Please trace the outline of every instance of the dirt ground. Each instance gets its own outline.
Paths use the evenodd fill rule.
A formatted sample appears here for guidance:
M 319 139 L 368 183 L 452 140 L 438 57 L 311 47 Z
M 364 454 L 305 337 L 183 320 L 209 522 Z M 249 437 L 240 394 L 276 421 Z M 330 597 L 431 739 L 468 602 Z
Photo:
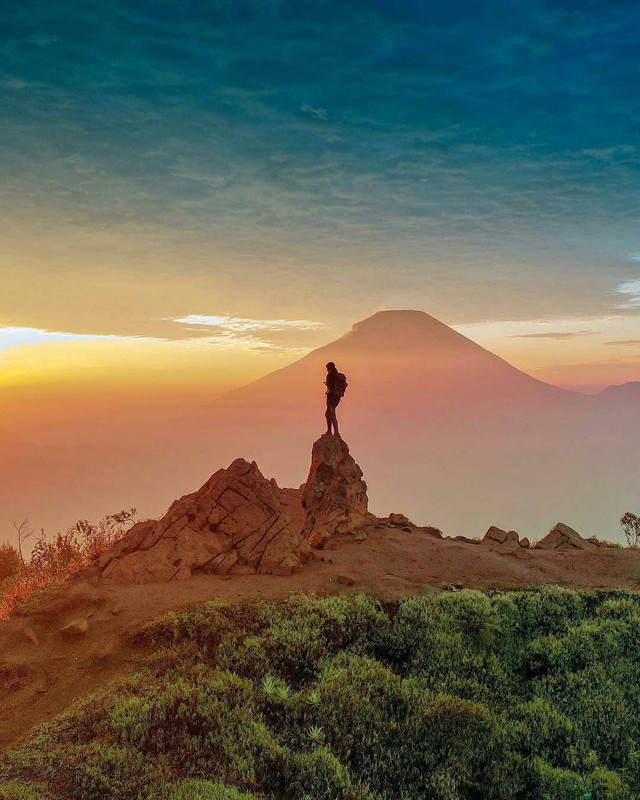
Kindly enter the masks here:
M 145 651 L 133 642 L 132 634 L 152 618 L 171 610 L 185 610 L 214 598 L 235 602 L 251 600 L 278 600 L 298 591 L 320 595 L 364 593 L 383 599 L 395 599 L 456 588 L 513 589 L 552 583 L 569 588 L 618 588 L 637 591 L 640 587 L 640 551 L 597 548 L 588 550 L 556 551 L 519 548 L 509 552 L 493 546 L 436 538 L 418 529 L 411 532 L 396 528 L 372 527 L 361 542 L 352 537 L 336 539 L 299 573 L 287 578 L 266 575 L 198 576 L 179 582 L 127 586 L 70 582 L 35 599 L 25 613 L 0 622 L 0 750 L 17 743 L 38 724 L 57 715 L 78 698 L 83 697 L 116 678 L 135 672 Z M 67 623 L 82 620 L 89 624 L 85 632 L 71 637 L 60 632 Z

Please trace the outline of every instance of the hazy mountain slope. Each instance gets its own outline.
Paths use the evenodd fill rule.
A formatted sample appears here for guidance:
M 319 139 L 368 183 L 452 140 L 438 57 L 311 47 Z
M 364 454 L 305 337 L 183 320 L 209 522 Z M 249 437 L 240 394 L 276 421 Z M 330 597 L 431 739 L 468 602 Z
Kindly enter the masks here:
M 290 365 L 216 401 L 200 444 L 224 455 L 223 461 L 235 455 L 257 459 L 264 471 L 291 485 L 303 481 L 308 463 L 308 443 L 324 428 L 324 364 L 331 359 L 347 374 L 350 386 L 338 412 L 343 432 L 365 472 L 374 510 L 383 513 L 397 509 L 452 532 L 480 533 L 491 523 L 514 527 L 529 535 L 540 536 L 558 519 L 566 519 L 589 534 L 616 536 L 618 516 L 635 500 L 637 451 L 633 443 L 637 435 L 627 427 L 626 436 L 606 422 L 607 416 L 592 398 L 538 381 L 421 311 L 386 311 L 356 324 L 348 334 Z
M 147 433 L 131 441 L 132 425 L 123 428 L 121 441 L 88 445 L 80 442 L 54 448 L 7 441 L 0 449 L 0 526 L 6 538 L 13 536 L 11 523 L 28 515 L 35 527 L 45 526 L 50 534 L 82 517 L 91 518 L 135 505 L 143 515 L 160 516 L 174 498 L 202 484 L 214 471 L 239 457 L 257 461 L 264 475 L 276 477 L 280 484 L 298 486 L 307 477 L 310 445 L 324 429 L 324 364 L 331 359 L 347 374 L 350 386 L 338 412 L 342 430 L 368 481 L 372 510 L 383 515 L 394 509 L 409 514 L 418 522 L 436 524 L 448 533 L 481 534 L 492 523 L 538 538 L 560 519 L 587 535 L 621 537 L 617 519 L 625 510 L 640 511 L 640 434 L 637 384 L 613 387 L 593 397 L 566 391 L 532 378 L 425 313 L 413 311 L 385 311 L 358 323 L 345 335 L 299 360 L 198 410 L 194 402 L 185 396 L 184 414 L 150 420 Z

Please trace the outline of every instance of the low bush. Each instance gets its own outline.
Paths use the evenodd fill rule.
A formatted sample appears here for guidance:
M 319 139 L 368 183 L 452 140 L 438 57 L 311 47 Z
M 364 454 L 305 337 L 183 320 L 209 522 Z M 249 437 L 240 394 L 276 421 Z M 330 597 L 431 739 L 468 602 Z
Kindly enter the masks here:
M 383 608 L 371 597 L 293 597 L 283 603 L 207 604 L 192 612 L 168 615 L 147 626 L 139 635 L 157 647 L 140 672 L 77 704 L 0 761 L 0 797 L 15 800 L 82 798 L 193 800 L 485 800 L 635 800 L 640 796 L 640 598 L 623 592 L 575 592 L 554 588 L 487 595 L 472 590 L 417 598 Z
M 71 574 L 87 566 L 106 551 L 125 534 L 136 513 L 135 508 L 106 516 L 94 525 L 86 520 L 79 520 L 65 534 L 59 533 L 49 540 L 43 530 L 38 534 L 28 559 L 23 554 L 23 544 L 34 535 L 26 520 L 16 528 L 18 540 L 18 549 L 9 544 L 0 545 L 0 619 L 4 618 L 32 596 L 37 591 L 68 578 Z

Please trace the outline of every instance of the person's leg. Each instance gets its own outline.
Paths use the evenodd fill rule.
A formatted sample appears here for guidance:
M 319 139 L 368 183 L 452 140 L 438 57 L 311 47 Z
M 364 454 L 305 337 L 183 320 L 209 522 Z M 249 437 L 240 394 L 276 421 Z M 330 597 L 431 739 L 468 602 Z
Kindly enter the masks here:
M 331 406 L 331 417 L 333 428 L 334 435 L 339 436 L 339 432 L 336 411 L 337 406 Z
M 332 433 L 332 424 L 333 418 L 332 409 L 328 402 L 327 403 L 325 417 L 327 424 L 327 433 L 330 434 Z

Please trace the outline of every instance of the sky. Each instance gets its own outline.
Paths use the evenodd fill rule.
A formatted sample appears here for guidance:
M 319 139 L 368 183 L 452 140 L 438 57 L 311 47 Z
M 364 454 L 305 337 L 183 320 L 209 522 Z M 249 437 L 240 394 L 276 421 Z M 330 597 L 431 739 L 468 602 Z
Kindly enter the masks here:
M 573 0 L 280 1 L 26 2 L 0 9 L 0 215 L 0 397 L 18 408 L 27 396 L 50 402 L 66 388 L 77 397 L 107 385 L 135 391 L 214 395 L 297 359 L 381 308 L 414 308 L 426 311 L 539 378 L 590 392 L 640 376 L 640 63 L 637 59 L 640 7 L 636 2 Z

